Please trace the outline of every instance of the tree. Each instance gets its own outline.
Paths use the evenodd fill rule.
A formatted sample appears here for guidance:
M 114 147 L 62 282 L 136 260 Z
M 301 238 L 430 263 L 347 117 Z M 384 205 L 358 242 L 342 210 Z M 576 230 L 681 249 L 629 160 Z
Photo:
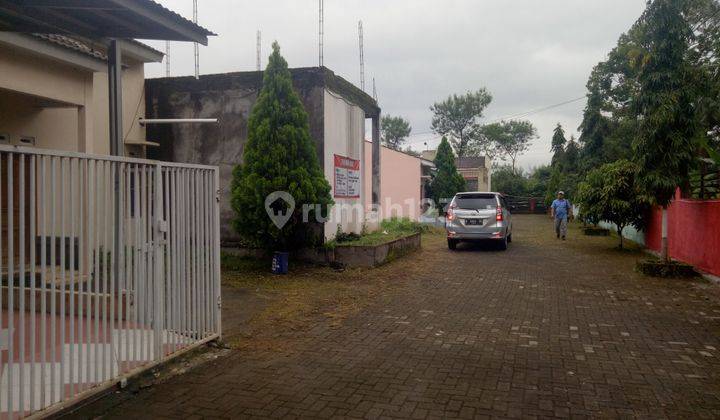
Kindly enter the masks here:
M 470 143 L 469 147 L 473 154 L 484 155 L 489 162 L 493 162 L 496 158 L 500 156 L 502 152 L 498 146 L 501 143 L 507 141 L 508 131 L 505 125 L 501 123 L 491 123 L 479 127 L 472 142 Z
M 458 173 L 455 163 L 455 157 L 451 147 L 446 137 L 443 137 L 437 151 L 434 161 L 436 170 L 429 185 L 431 196 L 438 209 L 442 209 L 447 202 L 457 193 L 465 190 L 465 181 L 462 176 Z
M 551 151 L 553 152 L 553 156 L 551 162 L 553 165 L 561 159 L 565 149 L 565 145 L 567 141 L 565 137 L 565 133 L 562 126 L 559 122 L 554 130 L 554 131 L 551 143 Z
M 472 141 L 478 139 L 477 135 L 480 127 L 480 120 L 486 107 L 492 102 L 492 96 L 484 87 L 475 92 L 468 92 L 463 95 L 452 94 L 444 101 L 436 103 L 429 109 L 433 112 L 431 127 L 433 131 L 443 136 L 448 136 L 458 157 L 469 156 Z
M 528 191 L 528 179 L 521 173 L 516 173 L 508 164 L 495 168 L 492 174 L 492 180 L 493 190 L 507 195 L 516 196 L 525 196 Z
M 516 173 L 516 162 L 519 155 L 528 150 L 531 141 L 537 137 L 537 131 L 530 121 L 516 121 L 501 122 L 506 134 L 498 138 L 497 143 L 497 147 L 502 153 L 502 160 L 509 159 L 511 163 L 512 170 Z
M 273 51 L 264 75 L 262 89 L 249 117 L 248 126 L 248 138 L 244 151 L 244 163 L 236 167 L 233 172 L 231 204 L 237 215 L 233 225 L 240 235 L 259 246 L 272 250 L 289 250 L 306 244 L 310 228 L 302 219 L 302 205 L 319 205 L 321 211 L 326 211 L 331 204 L 330 187 L 320 166 L 315 146 L 309 134 L 308 116 L 293 86 L 287 63 L 280 53 L 278 43 L 273 43 Z M 285 191 L 293 197 L 296 205 L 288 221 L 282 228 L 278 228 L 268 216 L 265 206 L 266 197 L 277 191 Z M 276 211 L 292 211 L 286 201 L 277 200 L 270 205 Z
M 634 163 L 626 160 L 619 160 L 613 163 L 606 164 L 588 173 L 585 182 L 580 183 L 578 187 L 577 201 L 580 206 L 584 215 L 590 219 L 598 221 L 605 220 L 615 225 L 619 238 L 619 247 L 623 249 L 623 229 L 631 224 L 641 230 L 643 226 L 643 216 L 649 207 L 643 196 L 636 179 L 638 168 Z
M 638 68 L 637 82 L 640 88 L 634 98 L 634 106 L 641 117 L 637 137 L 632 146 L 639 165 L 639 181 L 653 203 L 663 207 L 663 227 L 667 226 L 667 208 L 677 187 L 687 185 L 690 170 L 694 162 L 697 149 L 695 115 L 692 91 L 687 85 L 690 72 L 686 56 L 693 31 L 684 15 L 687 2 L 675 0 L 656 0 L 649 4 L 637 24 L 642 26 L 640 48 L 636 49 L 634 63 Z M 667 260 L 667 237 L 662 237 L 662 257 Z
M 548 184 L 552 171 L 551 167 L 547 165 L 542 165 L 535 168 L 530 174 L 527 186 L 527 192 L 530 197 L 543 197 L 546 195 L 548 188 Z
M 409 122 L 401 117 L 393 117 L 388 115 L 381 118 L 381 131 L 383 143 L 388 147 L 395 150 L 401 150 L 404 142 L 406 141 L 412 130 Z
M 570 139 L 567 143 L 564 153 L 562 157 L 562 167 L 564 171 L 572 173 L 576 173 L 578 170 L 578 166 L 580 151 L 578 144 L 575 140 L 574 136 L 571 135 Z

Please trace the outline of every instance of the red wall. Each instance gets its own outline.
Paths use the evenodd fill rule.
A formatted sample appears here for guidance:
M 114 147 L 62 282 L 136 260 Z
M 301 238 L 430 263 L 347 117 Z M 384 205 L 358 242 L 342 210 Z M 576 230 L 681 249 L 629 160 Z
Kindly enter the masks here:
M 668 231 L 669 253 L 672 258 L 688 263 L 705 272 L 720 276 L 720 200 L 699 200 L 681 199 L 678 191 L 675 199 L 668 208 Z M 650 249 L 660 252 L 661 244 L 662 212 L 659 208 L 652 211 L 645 233 L 645 245 Z

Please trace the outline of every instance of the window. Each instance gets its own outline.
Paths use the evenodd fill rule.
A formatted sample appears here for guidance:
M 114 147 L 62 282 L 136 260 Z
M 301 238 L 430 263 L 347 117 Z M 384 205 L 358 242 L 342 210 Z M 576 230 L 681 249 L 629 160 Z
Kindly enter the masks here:
M 498 203 L 495 195 L 491 194 L 464 194 L 456 197 L 455 204 L 460 209 L 485 210 L 495 209 L 497 207 Z

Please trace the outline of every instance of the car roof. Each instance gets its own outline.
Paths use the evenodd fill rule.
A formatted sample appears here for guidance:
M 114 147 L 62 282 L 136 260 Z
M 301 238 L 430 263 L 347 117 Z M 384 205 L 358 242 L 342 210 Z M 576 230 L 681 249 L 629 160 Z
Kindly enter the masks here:
M 502 196 L 502 194 L 497 192 L 488 192 L 477 191 L 473 192 L 458 192 L 455 196 L 461 197 L 467 195 L 487 195 Z

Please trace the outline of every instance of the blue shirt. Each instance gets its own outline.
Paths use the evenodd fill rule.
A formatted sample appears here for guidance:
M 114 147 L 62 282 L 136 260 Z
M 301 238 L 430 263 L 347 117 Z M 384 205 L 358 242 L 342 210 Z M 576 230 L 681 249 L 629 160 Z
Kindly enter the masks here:
M 551 207 L 554 209 L 555 219 L 566 219 L 568 216 L 568 212 L 570 205 L 569 201 L 565 199 L 559 200 L 561 199 L 555 199 L 552 203 Z

